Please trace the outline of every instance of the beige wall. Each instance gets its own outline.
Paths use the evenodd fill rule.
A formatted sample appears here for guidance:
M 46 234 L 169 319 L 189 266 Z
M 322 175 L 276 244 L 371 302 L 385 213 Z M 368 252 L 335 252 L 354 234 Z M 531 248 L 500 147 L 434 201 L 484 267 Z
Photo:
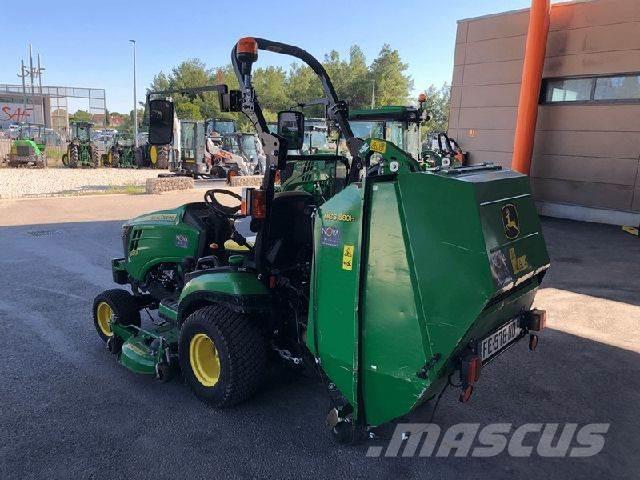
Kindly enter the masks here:
M 640 104 L 600 104 L 596 105 L 540 105 L 532 172 L 532 186 L 537 200 L 625 211 L 640 212 Z M 511 164 L 515 123 L 529 11 L 519 11 L 462 21 L 458 24 L 451 97 L 450 132 L 471 155 L 472 163 L 490 161 L 506 166 Z M 553 6 L 544 72 L 544 78 L 581 75 L 640 72 L 640 0 L 595 0 Z

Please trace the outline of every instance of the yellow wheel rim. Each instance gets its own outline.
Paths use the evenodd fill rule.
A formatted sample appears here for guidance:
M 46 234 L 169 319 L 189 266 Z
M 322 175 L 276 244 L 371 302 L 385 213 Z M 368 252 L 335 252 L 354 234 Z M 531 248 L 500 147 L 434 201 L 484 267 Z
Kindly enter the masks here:
M 103 334 L 109 337 L 113 335 L 113 332 L 111 331 L 110 322 L 113 316 L 113 312 L 109 304 L 105 302 L 101 302 L 97 307 L 96 315 L 97 319 L 98 326 Z
M 189 348 L 190 362 L 192 370 L 197 380 L 203 385 L 207 387 L 213 387 L 219 380 L 221 368 L 218 352 L 212 340 L 205 333 L 198 333 L 192 337 Z
M 151 163 L 155 165 L 157 163 L 158 153 L 156 146 L 151 146 L 149 152 Z

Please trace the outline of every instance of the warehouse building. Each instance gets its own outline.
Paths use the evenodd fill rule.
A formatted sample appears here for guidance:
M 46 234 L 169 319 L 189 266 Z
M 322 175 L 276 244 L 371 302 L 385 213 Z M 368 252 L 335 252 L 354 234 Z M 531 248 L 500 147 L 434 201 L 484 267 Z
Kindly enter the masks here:
M 640 219 L 640 0 L 588 0 L 553 4 L 538 112 L 538 119 L 531 173 L 532 188 L 541 214 L 614 224 L 639 225 Z M 529 15 L 528 9 L 458 21 L 458 25 L 451 96 L 450 133 L 469 152 L 472 163 L 492 162 L 507 166 L 511 164 L 519 92 Z

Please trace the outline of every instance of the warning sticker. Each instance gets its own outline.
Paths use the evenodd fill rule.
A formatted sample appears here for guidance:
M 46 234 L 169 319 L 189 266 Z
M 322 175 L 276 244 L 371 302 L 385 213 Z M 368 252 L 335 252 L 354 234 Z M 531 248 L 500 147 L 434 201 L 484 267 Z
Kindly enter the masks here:
M 354 245 L 344 245 L 343 251 L 342 264 L 342 269 L 345 270 L 351 271 L 353 266 Z
M 327 226 L 325 227 L 321 227 L 321 236 L 320 243 L 324 246 L 335 247 L 339 246 L 341 236 L 340 231 L 337 227 Z
M 383 154 L 386 152 L 386 142 L 383 140 L 376 139 L 372 139 L 370 145 L 370 149 L 375 152 L 377 152 Z

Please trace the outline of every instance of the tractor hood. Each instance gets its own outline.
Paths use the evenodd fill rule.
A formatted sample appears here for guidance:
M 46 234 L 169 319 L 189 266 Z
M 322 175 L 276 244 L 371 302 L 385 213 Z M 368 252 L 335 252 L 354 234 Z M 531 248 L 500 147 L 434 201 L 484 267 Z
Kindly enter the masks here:
M 323 205 L 315 226 L 314 286 L 307 344 L 328 375 L 368 424 L 376 425 L 403 415 L 425 400 L 434 396 L 455 369 L 462 349 L 529 309 L 549 261 L 539 221 L 526 176 L 496 167 L 469 167 L 436 173 L 418 172 L 367 178 L 365 185 L 352 185 Z

